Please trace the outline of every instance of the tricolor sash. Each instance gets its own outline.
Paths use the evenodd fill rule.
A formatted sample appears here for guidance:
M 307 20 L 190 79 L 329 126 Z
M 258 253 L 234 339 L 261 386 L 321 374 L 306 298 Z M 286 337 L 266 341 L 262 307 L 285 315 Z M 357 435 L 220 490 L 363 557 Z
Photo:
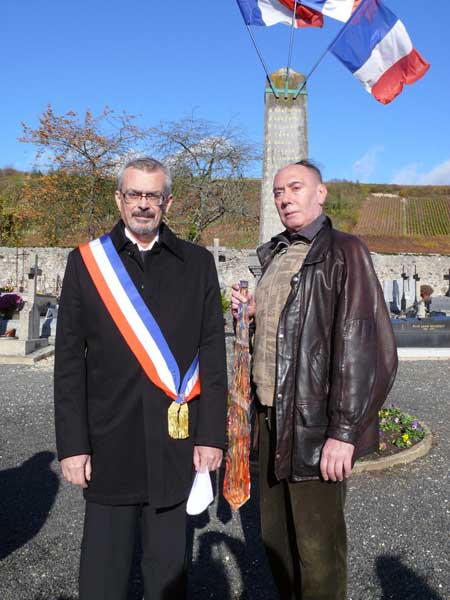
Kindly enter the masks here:
M 199 364 L 198 351 L 182 380 L 178 365 L 160 328 L 139 293 L 124 266 L 108 234 L 80 246 L 80 253 L 93 282 L 103 302 L 117 327 L 149 379 L 177 404 L 177 415 L 182 405 L 191 400 L 200 393 Z M 174 413 L 172 406 L 169 411 L 169 428 L 170 430 L 170 410 Z

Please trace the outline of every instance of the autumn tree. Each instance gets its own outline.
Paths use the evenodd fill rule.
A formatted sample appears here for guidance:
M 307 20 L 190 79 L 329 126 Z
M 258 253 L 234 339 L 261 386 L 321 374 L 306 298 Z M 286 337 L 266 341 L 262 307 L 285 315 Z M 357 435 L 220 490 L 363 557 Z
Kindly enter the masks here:
M 39 124 L 35 129 L 22 122 L 23 132 L 20 141 L 33 144 L 37 150 L 37 159 L 48 166 L 51 177 L 42 180 L 43 186 L 35 186 L 36 181 L 30 182 L 26 190 L 29 194 L 24 199 L 23 208 L 28 205 L 31 214 L 36 210 L 35 203 L 41 203 L 41 211 L 47 208 L 50 219 L 54 218 L 53 210 L 66 217 L 77 207 L 81 209 L 81 213 L 75 211 L 78 226 L 84 221 L 85 235 L 92 239 L 98 232 L 100 223 L 104 218 L 104 209 L 105 199 L 100 195 L 102 190 L 109 189 L 108 182 L 114 174 L 121 159 L 136 150 L 144 132 L 135 124 L 135 117 L 124 112 L 118 113 L 106 106 L 98 116 L 93 115 L 88 108 L 82 116 L 73 111 L 58 116 L 49 104 L 47 108 L 38 118 Z M 75 190 L 72 186 L 76 181 L 80 187 Z
M 241 130 L 230 123 L 224 126 L 216 125 L 192 114 L 182 119 L 160 124 L 147 130 L 147 138 L 153 154 L 160 157 L 171 169 L 174 181 L 174 195 L 179 198 L 183 208 L 183 218 L 188 224 L 188 238 L 193 241 L 198 241 L 206 228 L 226 215 L 247 216 L 247 206 L 245 199 L 248 188 L 245 177 L 255 161 L 259 158 L 256 146 L 244 136 Z
M 85 209 L 85 199 L 91 192 L 91 182 L 86 176 L 70 174 L 63 169 L 46 173 L 37 172 L 28 174 L 23 183 L 21 201 L 17 204 L 14 215 L 16 226 L 22 232 L 20 239 L 22 244 L 54 246 L 73 246 L 85 240 L 87 236 L 87 215 Z M 96 201 L 96 218 L 93 233 L 98 235 L 109 229 L 117 217 L 113 194 L 116 186 L 114 178 L 97 178 L 94 189 Z

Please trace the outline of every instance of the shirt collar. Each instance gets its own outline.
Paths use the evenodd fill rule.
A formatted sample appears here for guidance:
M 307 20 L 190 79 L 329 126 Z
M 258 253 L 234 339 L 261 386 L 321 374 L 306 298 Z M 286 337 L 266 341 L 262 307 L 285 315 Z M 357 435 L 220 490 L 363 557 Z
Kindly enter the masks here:
M 311 223 L 295 232 L 289 234 L 291 244 L 292 243 L 299 240 L 304 241 L 311 242 L 322 228 L 326 220 L 326 216 L 322 213 L 313 221 Z
M 271 251 L 275 254 L 283 248 L 297 242 L 303 242 L 311 245 L 311 243 L 322 228 L 327 219 L 326 215 L 322 213 L 313 221 L 311 223 L 295 232 L 289 232 L 288 229 L 272 238 L 273 250 Z
M 125 225 L 124 229 L 124 233 L 127 238 L 133 243 L 137 245 L 138 248 L 140 252 L 150 251 L 153 247 L 159 240 L 159 228 L 158 230 L 155 237 L 151 243 L 145 248 L 142 246 L 132 233 L 132 231 L 131 233 Z
M 162 247 L 166 247 L 172 253 L 182 260 L 186 259 L 185 258 L 181 240 L 179 240 L 166 224 L 162 221 L 158 233 L 158 239 L 157 244 Z M 111 238 L 117 251 L 119 252 L 125 248 L 125 247 L 134 243 L 125 235 L 125 226 L 122 220 L 119 220 L 113 228 L 110 233 Z

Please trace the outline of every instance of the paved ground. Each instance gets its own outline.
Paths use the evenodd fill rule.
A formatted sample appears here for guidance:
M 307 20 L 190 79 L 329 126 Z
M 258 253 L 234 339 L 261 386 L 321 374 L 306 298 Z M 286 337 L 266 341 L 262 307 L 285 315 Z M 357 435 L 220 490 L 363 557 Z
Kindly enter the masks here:
M 434 445 L 427 457 L 407 466 L 378 474 L 360 474 L 351 479 L 348 502 L 348 517 L 350 552 L 350 575 L 349 600 L 448 600 L 450 596 L 449 544 L 450 516 L 450 439 L 450 362 L 402 362 L 396 384 L 389 400 L 427 423 L 433 431 Z M 1 414 L 0 443 L 0 597 L 4 600 L 76 600 L 76 582 L 83 504 L 80 494 L 59 479 L 58 466 L 54 458 L 51 363 L 44 361 L 36 366 L 0 365 Z M 190 577 L 190 598 L 197 600 L 216 599 L 275 600 L 277 596 L 273 588 L 259 541 L 256 503 L 254 498 L 234 517 L 222 499 L 212 506 L 208 514 L 192 519 L 193 561 Z M 141 597 L 138 571 L 132 577 L 129 600 L 137 600 Z M 257 472 L 252 478 L 256 489 Z

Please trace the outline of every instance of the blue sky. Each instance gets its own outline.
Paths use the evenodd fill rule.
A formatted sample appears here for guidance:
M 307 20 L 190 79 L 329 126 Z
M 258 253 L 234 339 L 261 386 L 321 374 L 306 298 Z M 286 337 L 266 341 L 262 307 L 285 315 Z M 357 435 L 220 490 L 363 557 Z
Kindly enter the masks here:
M 23 121 L 35 127 L 38 116 L 50 101 L 58 114 L 72 109 L 82 113 L 88 106 L 96 115 L 106 104 L 117 110 L 140 115 L 140 124 L 149 126 L 163 120 L 177 119 L 194 110 L 198 116 L 220 123 L 232 122 L 243 127 L 254 141 L 262 144 L 265 76 L 234 0 L 173 0 L 169 2 L 146 0 L 22 0 L 3 0 L 0 30 L 2 65 L 2 82 L 0 122 L 0 165 L 26 169 L 33 166 L 34 151 L 31 146 L 17 141 Z M 424 2 L 420 0 L 387 0 L 386 4 L 404 23 L 416 48 L 432 65 L 422 80 L 404 88 L 404 92 L 386 107 L 375 101 L 331 54 L 327 54 L 308 84 L 308 101 L 310 156 L 321 163 L 326 180 L 334 178 L 387 183 L 450 184 L 450 1 Z M 323 30 L 313 28 L 296 30 L 292 67 L 306 74 L 338 31 L 341 23 L 327 18 Z M 271 72 L 286 64 L 290 31 L 286 26 L 279 25 L 268 28 L 252 28 Z M 252 175 L 260 176 L 260 167 Z

